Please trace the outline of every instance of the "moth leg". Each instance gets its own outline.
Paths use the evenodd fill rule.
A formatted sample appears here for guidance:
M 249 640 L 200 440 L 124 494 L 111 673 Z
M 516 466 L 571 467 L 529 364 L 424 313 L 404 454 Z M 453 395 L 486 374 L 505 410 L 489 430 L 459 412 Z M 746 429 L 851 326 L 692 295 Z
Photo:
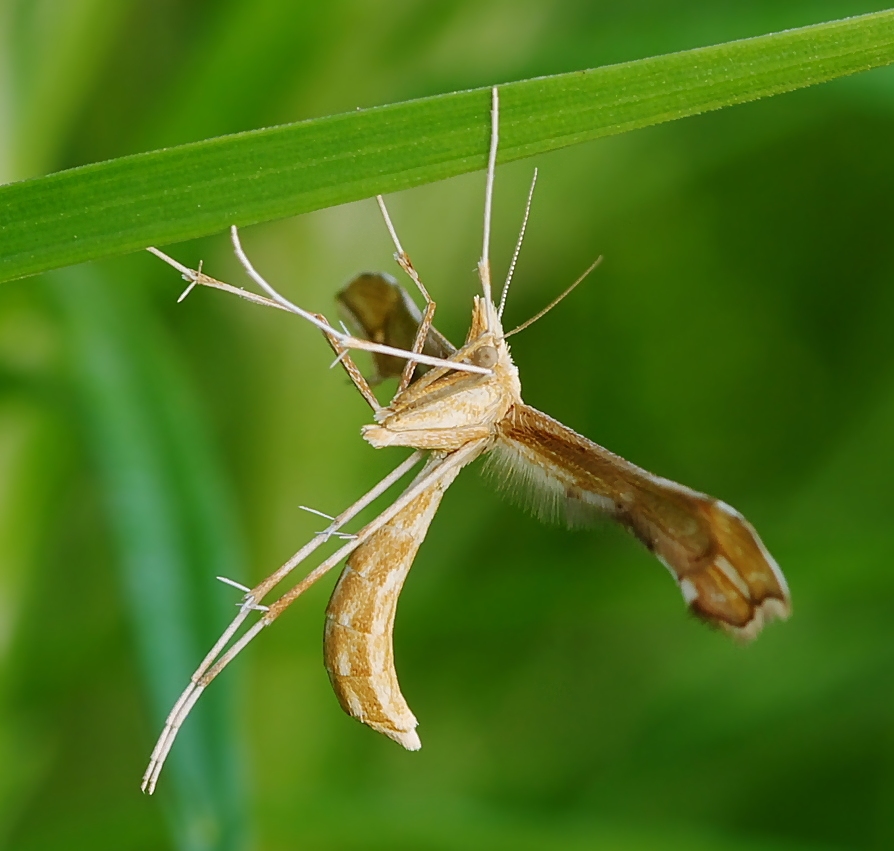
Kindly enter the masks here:
M 427 474 L 423 472 L 397 500 L 363 528 L 354 539 L 346 543 L 309 573 L 296 585 L 277 599 L 245 633 L 223 653 L 214 658 L 211 653 L 223 647 L 258 601 L 298 563 L 299 557 L 315 549 L 327 537 L 318 535 L 286 564 L 251 591 L 238 615 L 193 676 L 190 684 L 178 700 L 168 717 L 162 733 L 155 747 L 143 778 L 142 789 L 150 794 L 154 791 L 160 773 L 178 732 L 189 713 L 205 689 L 216 677 L 262 630 L 271 624 L 312 585 L 366 542 L 404 510 L 406 506 L 438 482 L 452 475 L 480 454 L 487 441 L 479 440 L 468 444 L 446 457 Z M 337 518 L 335 522 L 347 522 L 343 519 L 348 513 L 352 517 L 395 481 L 417 463 L 422 453 L 416 452 L 365 496 Z
M 152 794 L 165 761 L 172 747 L 178 731 L 205 688 L 230 661 L 266 626 L 286 607 L 279 604 L 279 609 L 271 615 L 270 609 L 224 653 L 225 648 L 263 597 L 286 576 L 328 539 L 329 534 L 318 534 L 277 570 L 249 592 L 245 598 L 239 612 L 190 678 L 190 683 L 178 699 L 166 719 L 165 725 L 154 748 L 142 782 L 142 791 Z M 423 453 L 418 450 L 351 506 L 335 518 L 326 532 L 336 532 L 382 494 L 421 460 Z M 346 544 L 313 571 L 289 593 L 295 598 L 350 553 L 375 531 L 378 519 L 386 522 L 392 515 L 393 506 L 366 527 L 360 535 Z M 394 505 L 402 508 L 402 501 L 398 500 Z
M 421 352 L 417 353 L 365 339 L 354 337 L 323 322 L 316 315 L 297 306 L 280 295 L 253 267 L 245 254 L 239 241 L 237 229 L 232 227 L 231 234 L 237 258 L 251 278 L 272 297 L 267 298 L 216 280 L 200 271 L 192 270 L 152 246 L 146 249 L 179 271 L 188 282 L 226 291 L 259 305 L 275 307 L 300 316 L 325 333 L 330 334 L 340 341 L 344 347 L 405 358 L 410 358 L 430 366 L 486 375 L 491 374 L 489 369 L 468 363 L 456 363 L 446 358 L 430 356 Z
M 341 553 L 340 559 L 351 553 L 389 522 L 413 500 L 434 483 L 449 475 L 452 470 L 463 467 L 479 455 L 486 443 L 485 439 L 471 440 L 459 449 L 452 452 L 436 467 L 426 475 L 420 475 L 394 503 L 359 532 L 357 538 L 349 542 L 330 558 Z M 315 581 L 316 570 L 270 605 L 268 612 L 264 613 L 263 618 L 270 623 L 309 587 L 306 583 Z M 418 453 L 414 453 L 413 458 L 417 458 Z M 319 571 L 323 565 L 315 569 Z
M 180 263 L 155 247 L 150 246 L 146 250 L 181 273 L 182 278 L 187 281 L 189 285 L 178 299 L 178 303 L 184 300 L 189 293 L 198 285 L 220 290 L 230 293 L 260 306 L 271 307 L 291 313 L 288 308 L 275 301 L 218 280 L 202 272 L 201 261 L 198 269 L 194 270 Z
M 382 196 L 377 194 L 376 199 L 388 230 L 396 250 L 394 257 L 406 274 L 414 283 L 424 299 L 426 304 L 425 311 L 415 337 L 412 352 L 417 354 L 422 352 L 433 322 L 436 306 L 414 267 L 407 253 L 403 248 L 395 229 Z M 398 388 L 398 394 L 405 390 L 411 382 L 418 362 L 410 357 L 405 365 Z
M 436 303 L 429 299 L 426 304 L 426 308 L 415 337 L 412 352 L 417 353 L 422 352 L 433 322 L 436 307 Z M 398 387 L 397 394 L 402 393 L 412 381 L 418 361 L 407 359 Z
M 336 355 L 339 362 L 358 391 L 371 408 L 374 413 L 378 413 L 382 408 L 370 387 L 368 382 L 354 362 L 349 350 L 337 337 L 325 331 L 324 336 Z M 328 321 L 323 314 L 314 314 L 321 320 L 328 325 Z
M 200 265 L 196 271 L 182 265 L 154 247 L 149 247 L 148 251 L 176 268 L 190 284 L 177 301 L 182 301 L 196 285 L 200 285 L 229 292 L 259 305 L 272 307 L 289 312 L 288 308 L 278 302 L 241 289 L 217 280 L 203 273 Z M 374 412 L 379 411 L 381 407 L 362 374 L 351 357 L 348 348 L 334 335 L 324 329 L 323 333 L 355 387 Z M 324 326 L 331 327 L 323 314 L 313 314 Z
M 473 364 L 462 363 L 456 364 L 451 360 L 426 355 L 422 352 L 412 352 L 372 341 L 353 337 L 349 334 L 339 331 L 321 320 L 316 315 L 297 306 L 277 292 L 255 269 L 241 246 L 237 228 L 231 226 L 231 238 L 236 256 L 251 279 L 275 301 L 337 339 L 347 348 L 357 349 L 397 356 L 410 359 L 433 366 L 445 366 L 452 369 L 488 375 L 492 374 L 489 369 Z M 430 302 L 427 292 L 414 271 L 414 281 Z M 401 248 L 400 253 L 405 254 Z
M 395 233 L 394 235 L 395 243 L 398 249 L 395 258 L 401 267 L 417 286 L 426 302 L 426 307 L 415 337 L 412 349 L 413 353 L 422 353 L 430 330 L 432 326 L 436 308 L 436 304 L 422 283 L 409 257 L 400 246 Z M 407 359 L 398 387 L 397 394 L 403 392 L 412 381 L 417 365 L 417 361 L 413 359 Z M 377 196 L 386 219 L 390 226 L 390 221 L 381 196 Z

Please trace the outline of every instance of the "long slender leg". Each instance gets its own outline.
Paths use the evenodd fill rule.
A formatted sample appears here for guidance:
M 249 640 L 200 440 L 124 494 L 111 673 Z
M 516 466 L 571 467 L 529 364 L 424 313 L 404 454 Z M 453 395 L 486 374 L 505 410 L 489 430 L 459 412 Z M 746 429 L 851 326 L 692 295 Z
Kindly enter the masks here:
M 254 602 L 259 602 L 302 561 L 321 545 L 315 541 L 319 537 L 321 542 L 343 526 L 381 495 L 421 460 L 425 453 L 419 449 L 411 455 L 373 488 L 336 518 L 328 527 L 317 535 L 315 539 L 307 544 L 277 570 L 252 589 L 250 596 Z
M 342 345 L 341 341 L 332 335 L 324 332 L 324 336 L 337 356 L 337 360 L 342 366 L 357 390 L 375 413 L 382 409 L 378 402 L 366 379 L 353 360 L 348 349 Z M 322 314 L 315 314 L 323 320 L 327 321 Z
M 143 782 L 143 790 L 151 793 L 165 757 L 169 751 L 179 723 L 175 724 L 175 719 L 183 719 L 197 698 L 194 693 L 205 688 L 203 678 L 216 662 L 227 645 L 259 602 L 268 592 L 337 531 L 377 498 L 421 460 L 424 453 L 418 450 L 351 506 L 335 518 L 327 529 L 318 534 L 278 569 L 247 594 L 239 612 L 203 660 L 190 679 L 190 683 L 178 699 L 168 716 L 165 726 L 153 751 Z
M 413 346 L 413 353 L 421 353 L 426 341 L 433 322 L 436 306 L 435 301 L 429 300 L 417 331 Z M 412 381 L 418 362 L 410 357 L 406 362 L 397 391 L 399 393 L 406 389 Z
M 269 307 L 288 312 L 292 312 L 285 306 L 275 301 L 220 281 L 205 274 L 201 269 L 193 270 L 156 248 L 150 246 L 146 250 L 181 273 L 182 278 L 190 283 L 178 299 L 178 302 L 183 300 L 192 290 L 197 285 L 218 289 L 230 293 L 258 305 Z
M 426 341 L 433 322 L 436 306 L 435 301 L 429 300 L 426 304 L 426 308 L 419 326 L 417 330 L 412 349 L 413 353 L 421 353 Z M 406 389 L 412 381 L 418 362 L 412 358 L 408 358 L 401 376 L 397 391 L 399 393 Z
M 416 333 L 412 350 L 416 354 L 421 353 L 423 349 L 433 322 L 436 306 L 414 267 L 408 255 L 403 248 L 391 219 L 384 201 L 383 196 L 377 194 L 376 199 L 388 230 L 396 250 L 395 259 L 404 271 L 416 285 L 424 299 L 426 304 L 425 312 Z M 401 393 L 412 382 L 418 359 L 411 358 L 406 361 L 397 392 Z
M 403 509 L 407 503 L 424 491 L 434 482 L 458 466 L 462 467 L 474 460 L 481 452 L 488 442 L 487 437 L 470 442 L 446 456 L 440 464 L 432 468 L 428 475 L 419 477 L 393 504 L 364 528 L 357 538 L 340 549 L 341 558 L 345 557 L 362 543 L 374 532 L 381 528 Z M 270 605 L 269 611 L 263 614 L 262 619 L 268 624 L 274 620 L 318 578 L 315 571 Z M 316 571 L 321 571 L 321 566 Z
M 377 194 L 376 199 L 388 230 L 396 250 L 395 259 L 401 267 L 414 283 L 427 303 L 432 301 L 428 292 L 402 246 L 384 202 L 383 196 Z
M 196 285 L 206 286 L 233 294 L 259 305 L 290 312 L 289 308 L 278 302 L 219 281 L 204 274 L 201 269 L 192 270 L 155 248 L 151 246 L 148 251 L 178 270 L 190 284 L 178 300 L 182 301 Z M 350 356 L 349 350 L 338 337 L 324 330 L 324 335 L 357 389 L 373 410 L 378 411 L 380 407 L 366 380 Z M 312 315 L 324 326 L 331 327 L 325 315 L 317 313 Z
M 251 278 L 272 298 L 293 312 L 301 316 L 323 330 L 339 339 L 346 348 L 357 349 L 393 355 L 404 358 L 411 358 L 419 362 L 434 366 L 446 366 L 463 371 L 470 371 L 482 374 L 491 374 L 489 370 L 469 364 L 456 363 L 452 361 L 433 357 L 358 338 L 337 330 L 325 323 L 321 323 L 314 315 L 298 307 L 281 295 L 255 270 L 241 246 L 237 230 L 234 225 L 231 229 L 231 238 L 237 258 Z M 414 279 L 421 288 L 422 286 L 417 274 Z
M 486 446 L 487 441 L 483 439 L 468 444 L 447 456 L 426 476 L 418 478 L 399 498 L 359 532 L 356 538 L 348 542 L 320 564 L 295 586 L 276 600 L 254 625 L 245 633 L 203 673 L 193 677 L 193 681 L 177 702 L 169 716 L 144 775 L 142 788 L 149 793 L 153 792 L 164 763 L 183 722 L 205 688 L 241 651 L 259 633 L 268 626 L 306 590 L 372 536 L 431 484 L 457 467 L 461 467 L 473 460 Z M 294 558 L 252 591 L 250 597 L 253 603 L 259 599 L 289 571 L 285 568 L 298 557 Z M 420 453 L 415 453 L 412 457 L 415 461 Z
M 148 248 L 151 252 L 180 271 L 188 281 L 209 286 L 230 292 L 255 303 L 267 306 L 276 306 L 280 309 L 297 314 L 324 332 L 333 336 L 346 348 L 380 353 L 403 358 L 411 358 L 426 365 L 479 374 L 490 375 L 491 370 L 468 363 L 456 362 L 452 360 L 430 356 L 351 336 L 321 320 L 315 315 L 298 307 L 280 295 L 254 270 L 239 243 L 237 231 L 233 227 L 232 235 L 237 257 L 253 279 L 265 288 L 267 292 L 276 293 L 276 299 L 267 299 L 223 283 L 182 265 L 155 248 Z

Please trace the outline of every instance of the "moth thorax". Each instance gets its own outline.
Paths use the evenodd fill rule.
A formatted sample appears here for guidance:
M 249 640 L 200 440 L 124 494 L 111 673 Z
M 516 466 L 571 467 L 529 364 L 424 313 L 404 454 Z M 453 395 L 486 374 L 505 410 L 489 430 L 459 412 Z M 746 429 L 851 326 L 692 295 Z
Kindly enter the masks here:
M 498 357 L 497 349 L 489 345 L 483 345 L 472 352 L 469 359 L 472 364 L 487 369 L 491 368 L 497 363 Z

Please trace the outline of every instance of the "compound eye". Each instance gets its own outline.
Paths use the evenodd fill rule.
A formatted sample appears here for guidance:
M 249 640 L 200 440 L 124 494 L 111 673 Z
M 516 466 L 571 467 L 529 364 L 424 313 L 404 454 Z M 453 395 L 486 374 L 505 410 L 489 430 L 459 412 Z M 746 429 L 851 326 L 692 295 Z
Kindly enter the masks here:
M 497 363 L 498 355 L 496 348 L 488 345 L 484 345 L 475 350 L 470 357 L 471 362 L 475 365 L 483 368 L 490 369 Z

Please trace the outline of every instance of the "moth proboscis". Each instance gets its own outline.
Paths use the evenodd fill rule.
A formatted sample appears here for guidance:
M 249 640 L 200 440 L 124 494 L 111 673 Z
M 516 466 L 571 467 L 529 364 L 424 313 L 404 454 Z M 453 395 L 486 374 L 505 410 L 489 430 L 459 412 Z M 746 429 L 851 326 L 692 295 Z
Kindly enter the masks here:
M 376 197 L 396 250 L 395 258 L 425 299 L 425 311 L 420 313 L 404 290 L 388 277 L 369 275 L 356 279 L 338 298 L 361 337 L 337 330 L 322 315 L 306 312 L 277 293 L 252 266 L 232 228 L 236 257 L 269 298 L 243 291 L 185 267 L 155 249 L 148 249 L 178 269 L 189 283 L 227 290 L 250 300 L 296 313 L 322 330 L 353 383 L 373 410 L 373 423 L 362 428 L 363 437 L 374 447 L 405 446 L 417 451 L 245 596 L 238 614 L 198 668 L 169 715 L 143 779 L 143 790 L 151 793 L 180 726 L 207 685 L 261 631 L 325 573 L 348 559 L 325 612 L 324 658 L 336 695 L 346 712 L 413 751 L 421 746 L 416 720 L 401 693 L 393 662 L 392 631 L 399 592 L 445 491 L 462 468 L 488 453 L 496 474 L 522 491 L 540 514 L 576 521 L 594 514 L 607 515 L 632 532 L 670 570 L 693 614 L 743 639 L 755 638 L 766 621 L 790 614 L 789 594 L 783 575 L 751 525 L 737 511 L 721 501 L 652 474 L 615 455 L 523 402 L 519 377 L 501 323 L 505 298 L 524 233 L 524 223 L 498 306 L 493 300 L 489 256 L 491 206 L 498 139 L 498 91 L 492 89 L 491 134 L 486 180 L 483 247 L 478 269 L 483 293 L 473 299 L 472 320 L 464 343 L 458 350 L 433 329 L 434 304 L 401 245 L 381 196 Z M 348 540 L 269 607 L 260 603 L 267 593 L 334 534 Z M 425 458 L 425 464 L 405 492 L 354 535 L 344 535 L 341 528 Z M 397 390 L 388 406 L 381 406 L 349 353 L 352 348 L 373 352 L 377 379 L 400 374 Z M 233 641 L 251 612 L 260 613 L 257 621 Z

